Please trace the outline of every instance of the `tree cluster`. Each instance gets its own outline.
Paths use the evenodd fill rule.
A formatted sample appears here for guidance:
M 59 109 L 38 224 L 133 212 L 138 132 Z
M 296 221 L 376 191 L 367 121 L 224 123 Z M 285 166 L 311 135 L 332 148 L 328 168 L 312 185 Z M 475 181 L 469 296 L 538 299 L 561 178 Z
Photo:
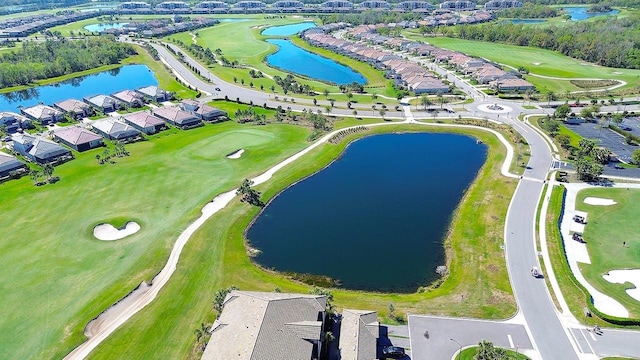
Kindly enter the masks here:
M 527 1 L 535 4 L 552 5 L 587 5 L 591 4 L 595 2 L 594 0 L 527 0 Z M 635 8 L 640 8 L 640 3 L 636 0 L 608 0 L 606 3 L 610 6 L 615 6 Z
M 116 64 L 121 60 L 136 54 L 132 46 L 122 43 L 116 42 L 113 37 L 94 37 L 73 41 L 64 39 L 56 40 L 49 39 L 42 43 L 24 42 L 22 51 L 5 52 L 0 57 L 0 87 L 7 87 L 30 84 L 35 80 L 45 79 L 65 75 L 98 67 L 105 65 Z
M 261 193 L 252 188 L 252 186 L 254 183 L 253 181 L 248 179 L 244 179 L 240 187 L 236 190 L 236 195 L 240 195 L 241 197 L 240 201 L 259 207 L 263 207 L 265 205 L 260 198 Z
M 341 92 L 346 93 L 364 93 L 364 86 L 354 81 L 355 82 L 353 82 L 349 84 L 345 84 L 339 85 L 339 88 Z
M 464 39 L 503 43 L 521 46 L 530 46 L 557 51 L 565 55 L 604 66 L 640 69 L 640 45 L 637 41 L 640 36 L 640 15 L 631 15 L 623 18 L 612 18 L 576 23 L 568 26 L 531 27 L 520 24 L 504 23 L 496 23 L 476 25 L 459 25 L 440 29 L 445 36 L 455 37 Z
M 521 7 L 508 8 L 500 11 L 496 14 L 500 18 L 520 18 L 524 19 L 545 18 L 557 17 L 562 13 L 559 9 L 544 5 L 538 5 L 526 2 Z
M 595 146 L 595 142 L 587 139 L 580 139 L 577 158 L 574 164 L 579 179 L 585 181 L 592 181 L 597 179 L 603 173 L 604 169 L 602 165 L 608 163 L 611 157 L 611 153 L 609 149 Z
M 249 107 L 249 108 L 245 110 L 239 109 L 234 113 L 237 122 L 240 123 L 252 122 L 261 123 L 266 123 L 266 114 L 258 114 L 253 107 Z
M 406 12 L 382 11 L 368 10 L 358 14 L 350 14 L 338 13 L 324 16 L 320 16 L 324 24 L 340 22 L 346 22 L 355 25 L 359 25 L 387 23 L 391 23 L 405 21 L 416 21 L 421 20 L 422 16 L 420 13 Z
M 308 84 L 304 84 L 304 85 L 297 82 L 294 77 L 290 73 L 284 78 L 276 75 L 273 79 L 277 85 L 281 87 L 285 96 L 289 91 L 296 94 L 300 94 L 315 95 L 315 93 Z

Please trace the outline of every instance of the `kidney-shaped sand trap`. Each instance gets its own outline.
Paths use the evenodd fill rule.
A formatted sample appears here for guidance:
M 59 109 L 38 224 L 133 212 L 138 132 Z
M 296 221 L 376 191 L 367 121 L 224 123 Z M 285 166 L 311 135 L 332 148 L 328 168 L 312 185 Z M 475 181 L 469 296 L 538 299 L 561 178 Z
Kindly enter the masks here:
M 584 199 L 584 203 L 590 205 L 598 205 L 605 206 L 614 205 L 618 203 L 612 199 L 608 199 L 595 197 L 587 197 Z
M 635 288 L 626 290 L 627 294 L 636 300 L 640 302 L 640 269 L 632 269 L 628 270 L 612 270 L 607 274 L 603 275 L 604 279 L 611 283 L 616 283 L 623 284 L 629 282 L 635 285 Z
M 227 158 L 232 159 L 236 159 L 240 158 L 244 151 L 244 149 L 239 149 L 227 155 Z
M 109 224 L 100 224 L 94 227 L 93 233 L 96 238 L 100 240 L 107 241 L 118 240 L 128 236 L 134 234 L 140 230 L 140 225 L 135 222 L 128 222 L 124 227 L 117 229 L 113 225 Z

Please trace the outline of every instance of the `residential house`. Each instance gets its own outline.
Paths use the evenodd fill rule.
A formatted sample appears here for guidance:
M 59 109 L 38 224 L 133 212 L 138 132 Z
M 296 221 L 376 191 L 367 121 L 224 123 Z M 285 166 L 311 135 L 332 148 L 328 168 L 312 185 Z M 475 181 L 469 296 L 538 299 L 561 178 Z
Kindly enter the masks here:
M 171 124 L 184 130 L 200 126 L 202 125 L 202 121 L 199 117 L 181 109 L 177 107 L 165 106 L 153 110 L 153 114 L 157 116 Z
M 102 137 L 90 131 L 79 126 L 68 126 L 70 127 L 65 127 L 54 132 L 54 139 L 80 152 L 84 151 L 104 145 Z
M 91 123 L 92 129 L 105 138 L 111 140 L 122 142 L 132 142 L 141 139 L 141 132 L 131 126 L 120 121 L 116 118 L 111 117 L 94 121 Z
M 52 107 L 42 104 L 29 107 L 21 107 L 20 112 L 28 118 L 42 125 L 46 125 L 53 124 L 59 121 L 63 120 L 64 116 L 63 112 Z
M 7 133 L 13 133 L 17 131 L 21 128 L 23 123 L 28 120 L 23 116 L 12 112 L 0 112 L 0 126 L 4 126 Z
M 197 116 L 204 121 L 214 122 L 226 120 L 228 115 L 227 113 L 219 109 L 203 103 L 194 100 L 189 99 L 181 101 L 180 107 L 185 111 Z
M 380 336 L 379 323 L 377 317 L 377 312 L 373 311 L 355 310 L 344 309 L 342 313 L 342 318 L 340 324 L 340 332 L 339 347 L 341 360 L 372 360 L 377 359 L 377 340 Z
M 73 158 L 71 151 L 54 142 L 41 137 L 35 136 L 28 134 L 17 134 L 12 136 L 13 150 L 32 161 L 42 165 L 47 164 L 57 164 L 69 160 Z
M 143 96 L 139 93 L 135 91 L 129 90 L 125 90 L 112 94 L 112 97 L 119 101 L 123 103 L 130 108 L 136 108 L 144 106 L 144 100 Z
M 91 110 L 89 105 L 81 101 L 74 99 L 68 99 L 60 102 L 54 103 L 54 107 L 60 110 L 69 115 L 75 119 L 79 119 L 90 116 Z
M 149 86 L 137 89 L 136 92 L 140 93 L 143 97 L 149 101 L 158 102 L 167 101 L 173 99 L 172 94 L 159 88 L 156 86 Z
M 82 98 L 86 103 L 98 111 L 106 114 L 117 111 L 121 107 L 121 102 L 112 97 L 105 95 L 98 95 Z
M 530 90 L 535 90 L 535 86 L 529 82 L 523 79 L 514 76 L 515 77 L 500 78 L 489 83 L 490 87 L 500 92 L 524 92 Z
M 20 161 L 15 157 L 0 151 L 0 180 L 7 177 L 14 173 L 19 174 L 25 173 L 28 171 L 28 167 L 24 163 Z
M 163 130 L 167 128 L 165 121 L 154 115 L 146 111 L 125 115 L 123 118 L 124 122 L 132 126 L 138 130 L 146 134 L 153 134 Z
M 271 292 L 254 292 L 233 290 L 225 298 L 222 312 L 211 328 L 211 337 L 202 356 L 202 360 L 286 360 L 319 359 L 322 346 L 322 330 L 324 322 L 327 297 L 322 295 L 275 293 Z
M 522 7 L 523 3 L 519 1 L 515 0 L 491 0 L 484 4 L 485 9 L 490 10 L 499 10 L 509 8 L 518 7 Z

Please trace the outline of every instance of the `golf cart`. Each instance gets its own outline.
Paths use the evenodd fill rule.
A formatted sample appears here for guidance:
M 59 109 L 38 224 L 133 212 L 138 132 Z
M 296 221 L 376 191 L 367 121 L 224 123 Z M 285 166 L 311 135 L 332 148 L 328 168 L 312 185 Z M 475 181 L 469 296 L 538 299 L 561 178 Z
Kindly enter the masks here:
M 531 270 L 531 275 L 536 278 L 540 278 L 544 276 L 543 275 L 542 272 L 537 268 L 539 267 L 533 266 Z

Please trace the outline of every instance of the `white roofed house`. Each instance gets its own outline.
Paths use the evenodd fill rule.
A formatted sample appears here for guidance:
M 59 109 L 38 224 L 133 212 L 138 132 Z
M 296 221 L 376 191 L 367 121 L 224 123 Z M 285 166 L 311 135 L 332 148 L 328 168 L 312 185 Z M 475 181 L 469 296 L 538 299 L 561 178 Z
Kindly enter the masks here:
M 227 113 L 219 109 L 206 104 L 190 99 L 180 101 L 180 106 L 183 110 L 197 116 L 204 121 L 215 122 L 227 120 Z
M 60 102 L 54 103 L 54 107 L 62 111 L 67 114 L 74 119 L 80 119 L 91 115 L 92 111 L 89 105 L 81 101 L 74 99 L 68 99 Z
M 184 130 L 196 127 L 203 125 L 202 120 L 197 116 L 189 112 L 183 110 L 177 107 L 169 106 L 165 106 L 153 110 L 153 114 L 164 120 L 169 123 L 179 128 Z
M 144 97 L 139 93 L 135 91 L 129 90 L 122 90 L 124 91 L 117 92 L 112 94 L 112 97 L 121 102 L 130 108 L 138 108 L 144 106 Z
M 80 152 L 84 151 L 104 145 L 102 137 L 94 133 L 79 126 L 68 126 L 54 132 L 54 139 Z
M 133 142 L 141 139 L 141 132 L 129 125 L 122 122 L 115 118 L 111 117 L 94 121 L 91 124 L 93 130 L 105 138 L 111 140 L 122 142 Z
M 0 151 L 0 181 L 10 177 L 14 175 L 20 175 L 29 171 L 26 165 L 13 156 Z
M 376 311 L 354 310 L 344 309 L 342 313 L 342 318 L 340 324 L 340 330 L 339 349 L 342 360 L 372 360 L 377 359 L 377 342 L 380 332 L 378 319 Z
M 123 117 L 124 122 L 132 126 L 138 130 L 147 134 L 153 134 L 163 130 L 167 128 L 165 121 L 154 115 L 146 111 L 128 114 Z
M 11 112 L 0 112 L 0 126 L 4 126 L 7 133 L 13 133 L 17 131 L 22 125 L 25 121 L 27 117 Z
M 25 134 L 19 134 L 12 136 L 13 150 L 30 160 L 41 165 L 48 164 L 58 164 L 73 158 L 71 151 L 56 143 L 41 137 Z
M 98 111 L 106 114 L 107 113 L 114 112 L 121 108 L 121 102 L 112 97 L 105 95 L 98 95 L 82 98 L 86 103 Z
M 212 326 L 210 339 L 202 356 L 202 360 L 304 360 L 319 359 L 322 346 L 322 335 L 327 297 L 322 295 L 295 294 L 239 291 L 233 290 L 226 296 L 222 313 Z
M 49 106 L 42 104 L 29 107 L 21 107 L 20 112 L 28 118 L 42 125 L 46 125 L 55 123 L 59 121 L 63 120 L 64 116 L 63 112 L 59 110 Z
M 149 86 L 136 89 L 136 92 L 140 93 L 143 97 L 149 101 L 158 102 L 166 101 L 173 99 L 173 95 L 170 93 L 155 86 Z

